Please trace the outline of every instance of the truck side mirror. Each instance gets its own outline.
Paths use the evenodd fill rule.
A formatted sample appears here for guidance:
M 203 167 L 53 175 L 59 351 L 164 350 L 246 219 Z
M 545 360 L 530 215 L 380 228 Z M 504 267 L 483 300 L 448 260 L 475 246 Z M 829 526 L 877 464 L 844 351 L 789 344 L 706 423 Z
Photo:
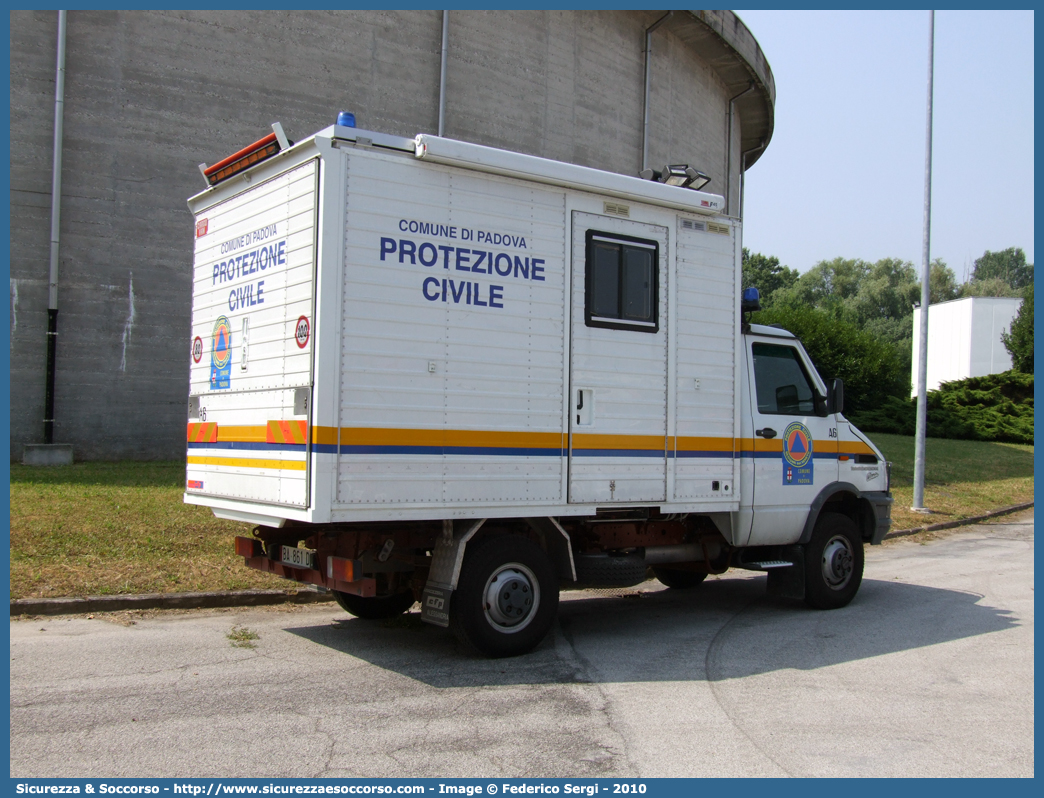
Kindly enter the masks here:
M 844 393 L 843 380 L 839 378 L 834 378 L 829 386 L 828 407 L 828 412 L 832 414 L 835 413 L 842 413 L 844 405 Z

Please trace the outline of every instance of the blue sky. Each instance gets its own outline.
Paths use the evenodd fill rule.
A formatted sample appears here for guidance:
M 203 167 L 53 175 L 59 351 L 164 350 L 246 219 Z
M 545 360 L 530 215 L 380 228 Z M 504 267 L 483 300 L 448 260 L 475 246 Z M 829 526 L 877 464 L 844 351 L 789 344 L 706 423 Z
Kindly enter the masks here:
M 779 257 L 782 263 L 803 272 L 819 261 L 839 256 L 873 261 L 885 257 L 900 257 L 920 268 L 922 250 L 929 21 L 928 11 L 809 12 L 737 11 L 762 47 L 774 74 L 777 91 L 774 136 L 765 153 L 746 175 L 744 244 L 753 251 Z M 1032 11 L 937 11 L 935 17 L 935 55 L 931 256 L 943 258 L 962 281 L 983 251 L 1018 246 L 1034 261 L 1034 16 Z

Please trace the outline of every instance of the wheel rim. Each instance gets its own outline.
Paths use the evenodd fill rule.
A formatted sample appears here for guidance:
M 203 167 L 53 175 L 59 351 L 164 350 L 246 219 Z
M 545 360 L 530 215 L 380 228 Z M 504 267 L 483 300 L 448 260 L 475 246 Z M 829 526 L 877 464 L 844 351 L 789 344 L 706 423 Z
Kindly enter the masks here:
M 520 631 L 528 625 L 536 615 L 540 597 L 539 584 L 533 572 L 521 563 L 510 563 L 498 567 L 487 581 L 483 595 L 485 615 L 489 623 L 495 628 L 504 633 L 514 633 Z
M 845 536 L 837 535 L 829 540 L 824 548 L 822 560 L 822 572 L 825 583 L 833 590 L 841 590 L 850 582 L 854 569 L 854 552 L 850 542 Z

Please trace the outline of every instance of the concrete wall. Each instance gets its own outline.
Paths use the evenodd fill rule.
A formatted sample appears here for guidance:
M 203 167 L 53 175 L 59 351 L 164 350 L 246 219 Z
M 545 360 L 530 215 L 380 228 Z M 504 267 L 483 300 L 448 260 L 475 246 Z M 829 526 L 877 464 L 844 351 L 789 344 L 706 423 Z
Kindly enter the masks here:
M 264 135 L 273 121 L 281 121 L 290 138 L 302 138 L 332 123 L 341 108 L 354 111 L 359 127 L 404 136 L 437 131 L 441 24 L 440 11 L 167 12 L 70 11 L 68 17 L 55 426 L 55 442 L 74 444 L 77 459 L 181 458 L 184 454 L 192 225 L 184 200 L 205 187 L 196 164 L 214 162 Z M 465 11 L 450 13 L 445 135 L 632 175 L 641 168 L 645 27 L 658 18 L 655 12 Z M 11 23 L 11 458 L 20 458 L 23 444 L 42 442 L 53 115 L 57 14 L 52 11 L 13 11 Z M 728 100 L 747 67 L 698 17 L 680 12 L 654 34 L 650 165 L 685 161 L 712 175 L 709 190 L 726 194 Z M 750 74 L 762 85 L 758 115 L 775 99 L 764 58 Z M 738 185 L 740 144 L 745 105 L 734 124 L 730 185 Z M 685 38 L 696 30 L 727 54 L 710 60 Z

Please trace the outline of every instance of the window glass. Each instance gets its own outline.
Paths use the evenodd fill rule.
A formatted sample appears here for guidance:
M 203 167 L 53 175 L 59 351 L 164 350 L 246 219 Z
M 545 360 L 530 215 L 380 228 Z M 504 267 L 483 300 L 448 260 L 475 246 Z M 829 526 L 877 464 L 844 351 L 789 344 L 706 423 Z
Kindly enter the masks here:
M 586 325 L 654 332 L 658 331 L 657 286 L 658 242 L 618 235 L 587 231 L 587 274 Z
M 752 347 L 756 395 L 759 412 L 765 414 L 806 415 L 815 413 L 815 392 L 794 347 L 763 343 L 754 343 Z
M 652 250 L 625 247 L 623 253 L 623 287 L 624 299 L 622 311 L 623 318 L 648 322 L 652 321 Z
M 619 305 L 619 290 L 618 267 L 620 256 L 620 246 L 598 241 L 594 241 L 594 261 L 592 273 L 591 309 L 593 315 L 612 318 L 616 317 Z

